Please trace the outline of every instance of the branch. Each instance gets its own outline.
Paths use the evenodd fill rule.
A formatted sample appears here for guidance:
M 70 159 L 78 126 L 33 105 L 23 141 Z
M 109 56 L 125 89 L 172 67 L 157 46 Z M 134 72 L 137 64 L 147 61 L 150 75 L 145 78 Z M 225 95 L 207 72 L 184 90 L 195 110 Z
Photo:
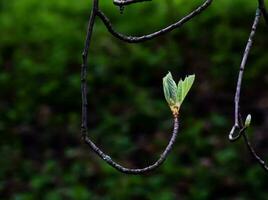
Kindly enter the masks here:
M 257 25 L 258 25 L 261 13 L 259 7 L 256 11 L 256 14 L 249 38 L 245 49 L 240 67 L 236 90 L 235 99 L 235 122 L 233 127 L 229 135 L 229 139 L 232 141 L 237 140 L 240 136 L 242 134 L 238 134 L 238 136 L 234 137 L 234 133 L 241 130 L 243 128 L 239 124 L 240 103 L 240 98 L 242 82 L 243 77 L 246 63 L 252 46 L 254 36 L 255 36 Z
M 244 133 L 243 136 L 245 142 L 248 148 L 251 153 L 251 154 L 255 160 L 259 163 L 264 170 L 268 172 L 268 167 L 264 160 L 263 160 L 258 156 L 250 142 L 248 138 L 246 133 Z
M 242 61 L 240 66 L 238 79 L 237 84 L 235 99 L 235 122 L 233 127 L 229 135 L 229 140 L 231 141 L 235 141 L 239 139 L 242 134 L 245 143 L 246 143 L 247 147 L 251 153 L 251 154 L 256 161 L 262 166 L 262 168 L 268 172 L 268 167 L 265 162 L 265 161 L 260 158 L 260 156 L 258 156 L 250 142 L 246 133 L 247 126 L 244 125 L 240 112 L 240 98 L 242 82 L 243 77 L 246 63 L 252 46 L 253 41 L 260 18 L 261 14 L 261 10 L 259 7 L 256 11 L 254 22 L 252 26 L 250 35 L 245 49 Z M 237 133 L 236 137 L 234 134 Z
M 148 172 L 153 170 L 159 167 L 165 160 L 172 149 L 174 145 L 177 135 L 179 124 L 177 116 L 174 116 L 174 126 L 173 133 L 166 148 L 159 158 L 155 163 L 144 168 L 138 169 L 130 169 L 122 166 L 111 159 L 108 155 L 103 152 L 92 142 L 88 136 L 88 123 L 87 125 L 88 117 L 88 111 L 87 88 L 87 77 L 88 65 L 87 67 L 89 53 L 89 49 L 92 35 L 95 21 L 96 17 L 100 11 L 99 8 L 99 0 L 94 0 L 92 9 L 88 24 L 87 33 L 85 43 L 85 45 L 82 56 L 81 79 L 82 106 L 82 116 L 81 131 L 83 139 L 97 155 L 105 161 L 110 165 L 116 169 L 124 173 L 131 174 L 140 174 Z
M 99 157 L 105 161 L 111 166 L 123 173 L 130 174 L 141 174 L 152 171 L 153 170 L 159 167 L 166 159 L 168 155 L 172 149 L 176 140 L 179 126 L 178 118 L 176 116 L 174 119 L 174 126 L 172 136 L 169 141 L 169 142 L 164 151 L 160 156 L 158 160 L 153 164 L 148 166 L 148 167 L 137 169 L 132 169 L 124 167 L 112 160 L 111 157 L 106 154 L 102 151 L 87 137 L 85 137 L 85 141 L 90 147 Z
M 264 18 L 267 25 L 268 25 L 268 13 L 265 6 L 264 0 L 258 0 L 259 4 L 259 7 L 262 12 Z
M 87 110 L 88 110 L 87 90 L 87 70 L 88 66 L 87 66 L 89 50 L 91 40 L 94 24 L 96 18 L 96 14 L 98 9 L 98 5 L 99 1 L 98 0 L 94 0 L 92 9 L 88 24 L 87 32 L 86 36 L 85 45 L 82 55 L 81 77 L 81 83 L 82 103 L 82 120 L 81 129 L 82 137 L 85 138 L 87 134 L 88 130 L 87 124 L 88 118 L 88 114 Z
M 150 34 L 137 37 L 135 36 L 127 36 L 122 34 L 118 32 L 114 29 L 112 24 L 106 15 L 100 10 L 98 10 L 97 14 L 103 22 L 110 33 L 115 37 L 123 41 L 130 43 L 134 43 L 143 42 L 152 39 L 169 32 L 175 29 L 180 27 L 184 24 L 190 20 L 194 17 L 198 15 L 207 8 L 211 4 L 213 0 L 206 0 L 203 4 L 186 16 L 178 21 L 167 27 L 155 32 Z
M 134 3 L 138 3 L 148 1 L 152 1 L 150 0 L 114 0 L 113 3 L 118 6 L 122 6 L 129 5 Z

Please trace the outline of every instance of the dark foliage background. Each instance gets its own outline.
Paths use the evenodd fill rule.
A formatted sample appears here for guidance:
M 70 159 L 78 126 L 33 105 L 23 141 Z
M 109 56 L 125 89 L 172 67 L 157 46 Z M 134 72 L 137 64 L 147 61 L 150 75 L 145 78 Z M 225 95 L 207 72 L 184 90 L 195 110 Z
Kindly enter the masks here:
M 153 173 L 142 176 L 130 176 L 118 173 L 95 156 L 80 139 L 80 71 L 81 55 L 91 2 L 82 0 L 48 0 L 44 1 L 28 0 L 0 0 L 0 7 L 0 199 L 29 200 L 43 199 L 50 200 L 73 199 L 77 200 L 152 199 L 162 200 L 185 199 L 268 199 L 267 174 L 254 162 L 242 141 L 235 143 L 229 143 L 228 136 L 233 120 L 233 99 L 240 61 L 254 17 L 257 1 L 231 0 L 216 0 L 209 9 L 180 29 L 152 41 L 141 44 L 125 44 L 113 38 L 106 30 L 99 20 L 95 29 L 90 53 L 89 92 L 90 134 L 94 141 L 119 162 L 130 167 L 141 167 L 155 160 L 166 144 L 171 133 L 172 117 L 162 93 L 162 77 L 169 71 L 176 75 L 176 79 L 185 75 L 195 73 L 197 78 L 193 88 L 182 109 L 180 134 L 175 148 L 164 165 Z M 268 98 L 266 91 L 268 84 L 267 68 L 268 58 L 268 30 L 262 19 L 250 57 L 242 90 L 244 114 L 253 113 L 253 126 L 250 134 L 257 150 L 267 161 L 268 149 Z M 153 0 L 153 2 L 127 7 L 122 16 L 111 1 L 101 1 L 101 6 L 114 23 L 117 29 L 125 33 L 139 35 L 152 32 L 173 22 L 194 8 L 203 1 L 164 0 Z

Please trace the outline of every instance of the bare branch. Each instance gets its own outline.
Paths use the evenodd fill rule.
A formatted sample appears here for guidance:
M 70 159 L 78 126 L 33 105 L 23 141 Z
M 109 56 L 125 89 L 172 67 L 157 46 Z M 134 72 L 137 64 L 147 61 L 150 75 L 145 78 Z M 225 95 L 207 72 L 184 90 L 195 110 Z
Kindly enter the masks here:
M 82 54 L 82 58 L 81 77 L 81 83 L 82 103 L 82 121 L 81 128 L 82 136 L 84 139 L 87 134 L 88 130 L 87 123 L 88 119 L 88 115 L 87 108 L 88 110 L 87 91 L 87 70 L 88 66 L 87 66 L 89 50 L 91 38 L 93 30 L 94 24 L 96 18 L 96 14 L 98 9 L 98 0 L 94 0 L 92 9 L 88 24 L 87 33 L 85 42 L 85 46 Z
M 134 43 L 143 42 L 155 38 L 182 26 L 184 24 L 189 21 L 194 17 L 198 15 L 207 8 L 209 7 L 213 0 L 207 0 L 200 6 L 189 14 L 178 21 L 160 30 L 147 35 L 139 36 L 126 36 L 116 31 L 113 27 L 110 21 L 98 7 L 99 0 L 93 0 L 93 5 L 88 25 L 86 40 L 82 58 L 83 60 L 81 70 L 81 80 L 82 102 L 82 118 L 81 131 L 84 140 L 96 154 L 114 168 L 121 172 L 129 174 L 142 174 L 153 170 L 160 166 L 164 162 L 174 145 L 177 135 L 179 124 L 178 119 L 175 115 L 173 133 L 166 148 L 155 163 L 144 168 L 134 169 L 126 168 L 112 160 L 111 157 L 106 154 L 97 147 L 88 137 L 88 127 L 87 122 L 88 118 L 87 85 L 87 66 L 90 43 L 96 16 L 100 17 L 109 32 L 115 37 L 123 41 L 130 43 Z M 267 24 L 268 24 L 268 17 L 264 2 L 264 0 L 259 0 L 259 8 L 256 10 L 256 14 L 249 38 L 243 56 L 239 71 L 236 90 L 235 101 L 235 120 L 234 125 L 229 135 L 230 141 L 235 141 L 242 135 L 247 146 L 252 155 L 267 172 L 268 168 L 264 161 L 258 156 L 247 137 L 246 132 L 247 127 L 244 124 L 240 112 L 240 98 L 242 82 L 246 63 L 251 49 L 257 26 L 259 22 L 261 14 L 262 13 Z M 114 0 L 114 5 L 122 6 L 145 1 L 151 1 L 149 0 Z
M 174 116 L 174 127 L 172 136 L 166 148 L 159 158 L 155 163 L 144 168 L 138 169 L 132 169 L 126 168 L 122 166 L 114 161 L 106 154 L 99 149 L 90 139 L 88 135 L 88 111 L 87 88 L 87 77 L 88 65 L 87 67 L 88 60 L 90 43 L 93 31 L 96 16 L 99 16 L 101 12 L 98 5 L 99 0 L 94 0 L 92 9 L 88 24 L 87 33 L 86 38 L 85 45 L 82 56 L 81 79 L 82 106 L 82 116 L 81 131 L 83 139 L 97 155 L 105 161 L 110 165 L 116 169 L 124 173 L 131 174 L 140 174 L 148 172 L 153 170 L 159 167 L 165 160 L 172 149 L 174 145 L 177 135 L 179 124 L 177 116 Z M 105 20 L 108 20 L 105 16 Z
M 243 136 L 245 142 L 248 148 L 251 153 L 251 154 L 256 161 L 260 164 L 262 168 L 268 172 L 268 167 L 264 160 L 263 160 L 258 156 L 250 142 L 248 138 L 246 133 L 244 133 Z
M 236 90 L 235 99 L 234 104 L 235 102 L 235 122 L 233 127 L 229 135 L 229 139 L 231 140 L 235 140 L 239 138 L 240 136 L 240 134 L 237 135 L 239 136 L 234 137 L 234 134 L 242 128 L 239 124 L 240 103 L 240 98 L 242 82 L 243 77 L 246 63 L 252 46 L 254 36 L 255 36 L 257 25 L 258 25 L 261 13 L 259 7 L 256 12 L 256 14 L 249 38 L 243 55 L 242 61 L 240 66 L 239 73 Z
M 134 43 L 143 42 L 152 39 L 169 32 L 175 29 L 180 27 L 191 19 L 199 14 L 207 8 L 211 4 L 213 0 L 206 0 L 203 4 L 186 16 L 173 24 L 167 27 L 155 32 L 150 34 L 137 37 L 135 36 L 127 36 L 122 34 L 118 32 L 113 28 L 112 24 L 106 15 L 100 10 L 98 10 L 97 14 L 103 22 L 107 28 L 110 33 L 115 37 L 123 41 L 130 43 Z
M 87 137 L 86 136 L 85 141 L 98 156 L 105 161 L 111 166 L 123 173 L 130 174 L 141 174 L 149 172 L 159 167 L 166 159 L 168 155 L 172 149 L 176 140 L 179 126 L 178 118 L 176 116 L 174 119 L 174 126 L 172 136 L 169 141 L 169 142 L 164 151 L 160 156 L 158 160 L 153 164 L 148 166 L 148 167 L 137 169 L 132 169 L 124 167 L 112 160 L 111 157 L 106 154 L 102 151 Z
M 143 2 L 150 1 L 152 0 L 113 0 L 113 3 L 118 6 L 122 6 L 129 5 L 134 3 L 138 3 Z
M 229 139 L 230 141 L 234 141 L 240 138 L 241 134 L 242 135 L 245 143 L 246 143 L 247 147 L 256 161 L 262 166 L 262 168 L 268 172 L 268 167 L 265 162 L 265 161 L 260 158 L 255 151 L 248 138 L 246 132 L 247 127 L 243 124 L 243 121 L 240 112 L 240 98 L 242 82 L 243 77 L 246 63 L 252 46 L 253 41 L 260 18 L 261 14 L 261 11 L 259 7 L 256 11 L 256 13 L 254 21 L 248 41 L 245 49 L 242 61 L 240 66 L 238 79 L 237 84 L 235 99 L 235 122 L 233 127 L 229 135 Z M 235 132 L 238 135 L 234 136 Z

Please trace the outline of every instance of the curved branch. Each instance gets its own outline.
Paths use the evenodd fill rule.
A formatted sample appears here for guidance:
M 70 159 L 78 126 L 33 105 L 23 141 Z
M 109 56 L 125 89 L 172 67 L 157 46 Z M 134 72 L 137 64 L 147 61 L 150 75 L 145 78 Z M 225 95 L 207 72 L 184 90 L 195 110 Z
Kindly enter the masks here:
M 247 127 L 243 124 L 242 118 L 240 112 L 240 98 L 242 82 L 243 77 L 246 63 L 252 46 L 253 41 L 260 18 L 261 14 L 261 10 L 259 7 L 256 11 L 254 22 L 252 26 L 251 32 L 246 46 L 242 61 L 240 67 L 238 79 L 237 84 L 235 99 L 235 123 L 229 135 L 229 139 L 230 141 L 234 141 L 240 138 L 241 134 L 242 135 L 245 143 L 246 143 L 247 147 L 251 153 L 251 154 L 256 161 L 260 164 L 262 168 L 268 172 L 268 167 L 265 162 L 260 156 L 258 156 L 250 142 L 247 136 L 246 131 Z M 237 132 L 239 133 L 235 136 L 233 134 Z
M 211 4 L 213 0 L 206 0 L 203 4 L 186 16 L 173 24 L 167 27 L 155 32 L 150 34 L 137 37 L 135 36 L 127 36 L 122 34 L 118 32 L 114 29 L 112 24 L 107 16 L 100 10 L 98 10 L 97 14 L 103 22 L 110 33 L 115 37 L 123 41 L 130 43 L 134 43 L 143 42 L 152 39 L 169 32 L 179 27 L 180 27 L 191 19 L 199 14 L 207 8 Z
M 229 139 L 232 141 L 236 140 L 241 136 L 241 132 L 236 136 L 233 134 L 242 129 L 241 125 L 239 125 L 239 121 L 240 105 L 240 98 L 242 82 L 243 77 L 246 63 L 252 46 L 253 40 L 254 37 L 256 32 L 257 26 L 259 22 L 261 13 L 259 7 L 256 11 L 256 13 L 253 25 L 252 26 L 250 35 L 245 49 L 240 67 L 239 71 L 239 75 L 238 77 L 236 90 L 235 99 L 234 104 L 235 102 L 235 122 L 233 127 L 229 135 Z
M 99 0 L 94 0 L 93 3 L 92 9 L 89 20 L 88 25 L 85 43 L 84 48 L 82 55 L 81 77 L 81 84 L 82 104 L 82 120 L 81 129 L 82 137 L 85 138 L 87 134 L 88 130 L 87 123 L 88 118 L 88 114 L 87 110 L 88 108 L 87 91 L 87 70 L 88 66 L 87 66 L 89 50 L 91 40 L 94 24 L 96 17 L 96 12 L 97 14 Z
M 267 25 L 268 25 L 268 14 L 267 10 L 265 6 L 264 0 L 258 0 L 259 3 L 259 7 L 262 12 L 264 18 Z
M 263 160 L 258 156 L 250 142 L 248 138 L 246 133 L 244 133 L 243 136 L 245 142 L 248 148 L 251 153 L 251 154 L 256 161 L 260 164 L 262 168 L 268 172 L 268 167 L 264 160 Z
M 165 160 L 172 149 L 174 145 L 177 135 L 179 124 L 177 116 L 174 116 L 174 127 L 172 136 L 166 148 L 159 158 L 155 163 L 144 168 L 138 169 L 132 169 L 126 168 L 117 163 L 111 159 L 108 155 L 103 152 L 92 142 L 88 136 L 88 126 L 87 122 L 88 118 L 88 111 L 87 88 L 87 70 L 88 66 L 87 65 L 89 53 L 89 49 L 92 35 L 95 21 L 97 15 L 99 11 L 99 7 L 98 6 L 99 0 L 94 0 L 92 9 L 88 24 L 87 33 L 86 38 L 85 45 L 82 56 L 81 79 L 82 106 L 82 119 L 81 130 L 82 136 L 84 140 L 91 148 L 95 153 L 110 165 L 116 169 L 124 173 L 131 174 L 140 174 L 148 172 L 153 170 L 159 167 Z
M 160 156 L 158 160 L 153 164 L 148 166 L 148 167 L 137 169 L 132 169 L 124 167 L 121 165 L 112 160 L 111 157 L 106 154 L 102 151 L 87 137 L 85 137 L 85 141 L 96 154 L 102 159 L 108 163 L 108 164 L 116 169 L 121 172 L 128 174 L 140 174 L 144 173 L 149 172 L 159 167 L 166 159 L 168 155 L 172 149 L 176 140 L 179 126 L 178 118 L 176 116 L 174 119 L 174 126 L 172 136 L 170 139 L 168 144 L 163 152 Z
M 113 3 L 118 6 L 122 6 L 129 5 L 135 3 L 139 3 L 147 1 L 152 1 L 150 0 L 113 0 Z

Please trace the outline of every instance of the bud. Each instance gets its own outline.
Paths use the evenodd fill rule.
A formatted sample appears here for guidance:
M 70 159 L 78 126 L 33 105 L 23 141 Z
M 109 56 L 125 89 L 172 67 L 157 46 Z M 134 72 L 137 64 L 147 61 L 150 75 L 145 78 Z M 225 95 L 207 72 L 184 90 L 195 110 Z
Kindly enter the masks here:
M 248 114 L 246 119 L 245 122 L 245 127 L 248 128 L 250 126 L 251 122 L 251 114 Z

